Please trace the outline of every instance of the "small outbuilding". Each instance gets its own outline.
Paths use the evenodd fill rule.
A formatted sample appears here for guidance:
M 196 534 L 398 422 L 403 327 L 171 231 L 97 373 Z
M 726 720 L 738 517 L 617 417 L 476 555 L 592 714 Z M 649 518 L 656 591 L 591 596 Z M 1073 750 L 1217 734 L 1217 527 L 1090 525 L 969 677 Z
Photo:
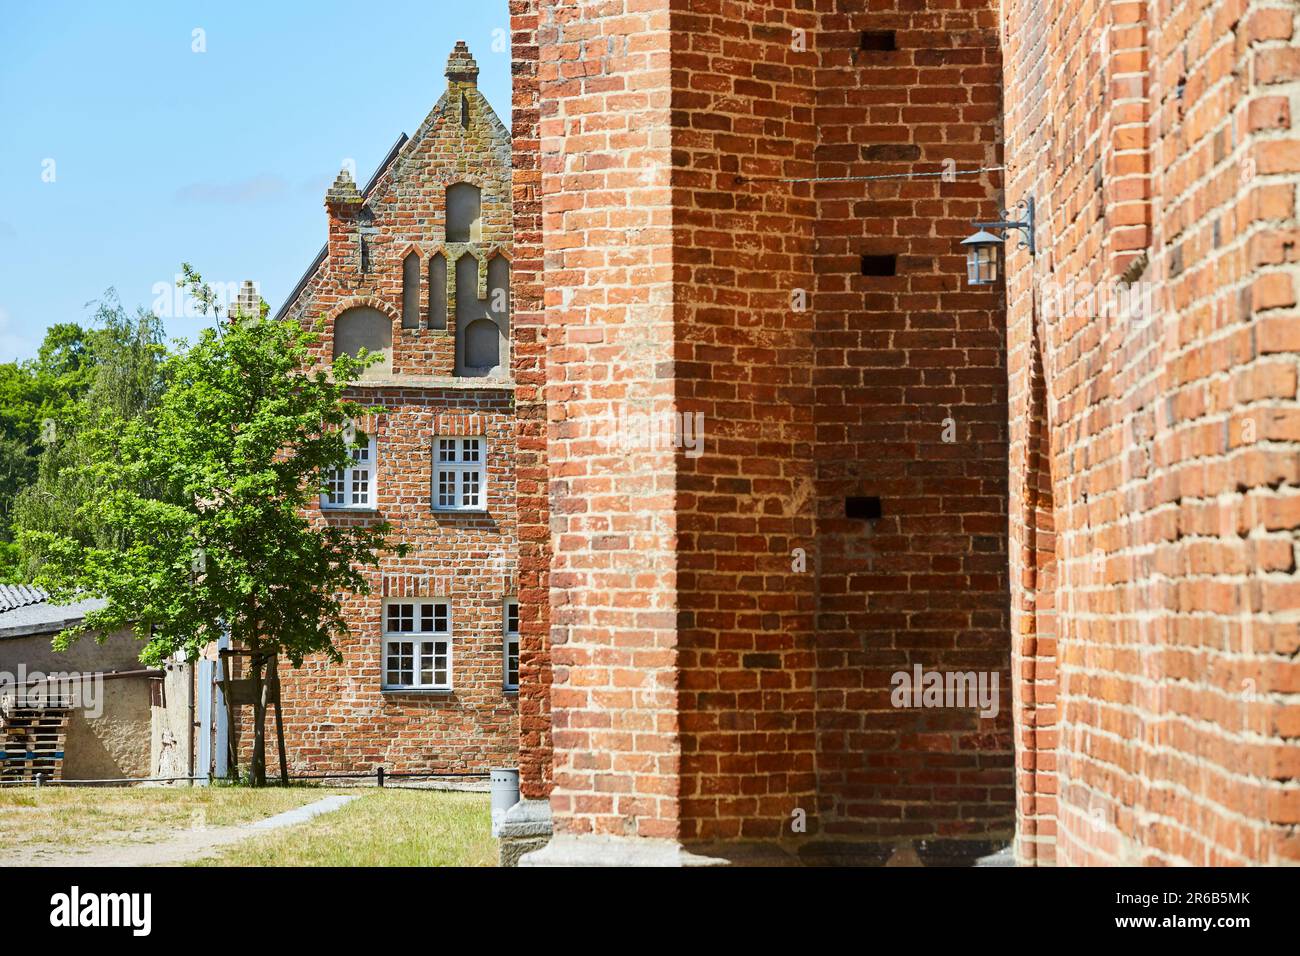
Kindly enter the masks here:
M 101 641 L 89 632 L 66 651 L 55 651 L 51 642 L 58 633 L 81 623 L 88 614 L 104 605 L 99 599 L 59 605 L 38 588 L 0 584 L 0 749 L 0 780 L 33 780 L 38 773 L 50 780 L 121 780 L 192 775 L 193 669 L 187 664 L 170 664 L 164 669 L 147 668 L 138 661 L 143 646 L 130 630 L 108 634 Z

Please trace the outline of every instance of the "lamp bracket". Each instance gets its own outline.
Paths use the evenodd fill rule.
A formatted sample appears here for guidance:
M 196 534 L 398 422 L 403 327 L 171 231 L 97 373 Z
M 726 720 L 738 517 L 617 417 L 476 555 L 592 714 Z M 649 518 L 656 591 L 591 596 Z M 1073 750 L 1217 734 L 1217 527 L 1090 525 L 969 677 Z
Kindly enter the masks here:
M 1009 209 L 1002 209 L 1002 219 L 995 222 L 974 222 L 974 227 L 981 229 L 998 230 L 1005 234 L 1008 230 L 1018 230 L 1022 233 L 1019 248 L 1026 248 L 1031 256 L 1035 255 L 1034 227 L 1035 223 L 1035 208 L 1033 196 L 1021 200 Z M 1020 219 L 1010 218 L 1018 210 L 1022 210 Z

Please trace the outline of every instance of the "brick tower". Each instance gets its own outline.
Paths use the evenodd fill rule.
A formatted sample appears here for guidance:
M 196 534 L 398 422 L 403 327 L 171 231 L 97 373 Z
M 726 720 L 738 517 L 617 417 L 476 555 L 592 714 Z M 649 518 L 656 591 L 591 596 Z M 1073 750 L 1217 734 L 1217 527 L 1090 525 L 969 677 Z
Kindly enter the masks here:
M 1296 307 L 1296 6 L 1268 0 L 898 3 L 519 0 L 513 3 L 518 437 L 523 683 L 521 835 L 537 843 L 548 817 L 555 837 L 522 863 L 970 862 L 1014 840 L 1021 863 L 1273 863 L 1298 859 L 1296 545 L 1300 533 Z M 968 283 L 961 239 L 1032 197 L 1037 211 L 1035 254 L 1008 240 L 995 283 Z M 988 683 L 978 702 L 951 694 L 965 675 Z

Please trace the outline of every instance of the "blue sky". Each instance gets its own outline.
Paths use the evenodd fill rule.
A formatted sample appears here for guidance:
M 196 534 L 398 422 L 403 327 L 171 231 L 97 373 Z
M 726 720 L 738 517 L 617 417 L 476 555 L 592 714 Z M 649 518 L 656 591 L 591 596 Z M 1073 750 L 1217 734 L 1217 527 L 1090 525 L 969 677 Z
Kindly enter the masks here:
M 191 2 L 69 3 L 39 3 L 4 3 L 0 42 L 0 362 L 34 356 L 47 326 L 58 321 L 88 321 L 87 305 L 113 286 L 128 309 L 154 306 L 159 283 L 172 284 L 182 261 L 190 261 L 212 282 L 236 284 L 246 278 L 257 280 L 272 309 L 278 307 L 326 239 L 323 194 L 345 160 L 352 160 L 362 186 L 401 133 L 413 133 L 445 87 L 444 63 L 456 39 L 466 39 L 480 67 L 480 88 L 509 124 L 508 0 L 353 2 Z M 170 336 L 193 338 L 201 319 L 164 315 Z

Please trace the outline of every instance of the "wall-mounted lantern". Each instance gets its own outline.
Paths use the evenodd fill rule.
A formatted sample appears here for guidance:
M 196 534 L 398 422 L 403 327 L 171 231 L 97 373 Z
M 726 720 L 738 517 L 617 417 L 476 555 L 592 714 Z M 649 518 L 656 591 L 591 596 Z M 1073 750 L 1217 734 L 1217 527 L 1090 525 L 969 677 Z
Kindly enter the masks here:
M 998 266 L 999 251 L 1005 240 L 985 230 L 981 230 L 961 242 L 967 249 L 968 281 L 970 285 L 985 285 L 994 284 L 998 278 Z
M 1012 210 L 1003 210 L 1003 219 L 996 222 L 976 222 L 972 224 L 979 230 L 961 243 L 967 250 L 968 283 L 973 286 L 996 284 L 999 272 L 999 259 L 1007 230 L 1018 230 L 1022 233 L 1020 247 L 1027 248 L 1031 256 L 1035 254 L 1034 231 L 1034 201 L 1032 196 L 1021 201 L 1013 209 L 1024 209 L 1023 218 L 1018 220 L 1011 219 Z M 988 230 L 1000 231 L 1003 235 L 998 235 Z

